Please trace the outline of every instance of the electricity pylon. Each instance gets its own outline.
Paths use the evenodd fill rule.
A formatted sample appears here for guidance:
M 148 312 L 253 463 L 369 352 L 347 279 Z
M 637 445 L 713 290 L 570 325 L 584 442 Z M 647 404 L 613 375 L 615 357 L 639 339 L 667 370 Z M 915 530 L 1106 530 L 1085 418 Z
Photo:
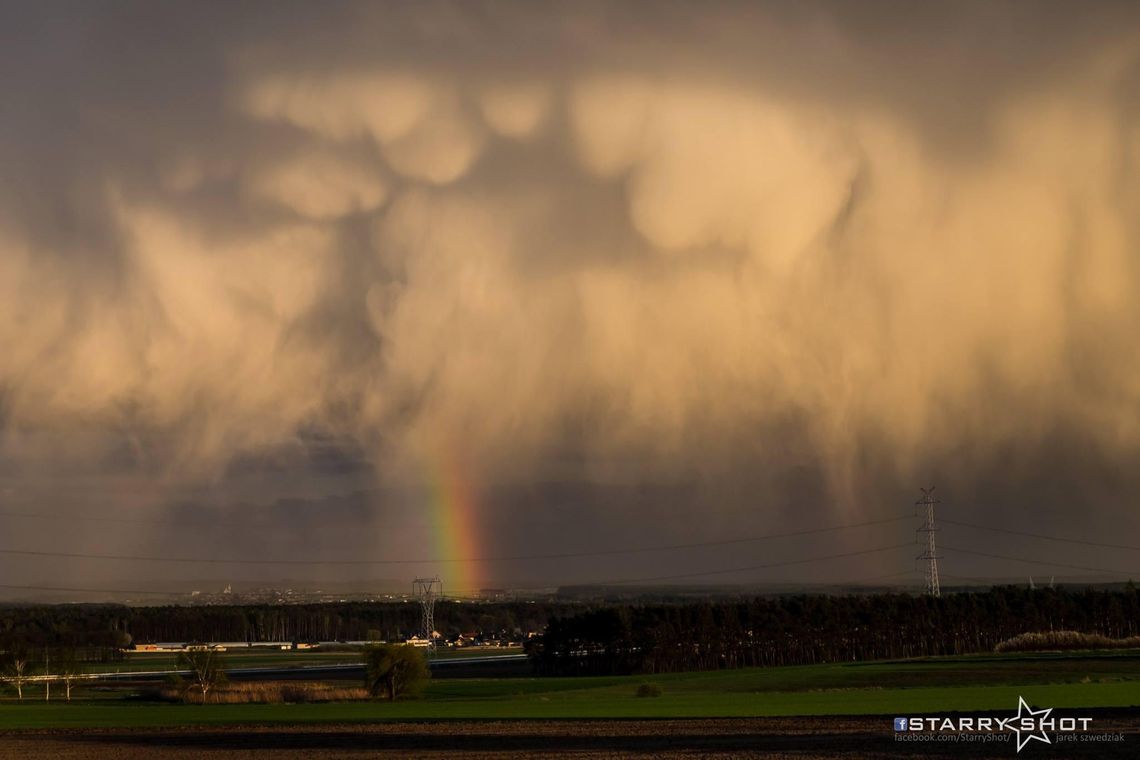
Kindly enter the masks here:
M 429 641 L 429 648 L 434 651 L 435 647 L 434 630 L 434 607 L 437 599 L 442 596 L 442 584 L 440 578 L 436 576 L 431 578 L 418 578 L 413 580 L 413 592 L 420 602 L 422 609 L 422 622 L 423 636 Z
M 927 577 L 926 592 L 933 597 L 940 597 L 940 587 L 935 535 L 937 531 L 935 524 L 935 505 L 939 503 L 934 494 L 935 489 L 932 485 L 929 489 L 921 488 L 924 497 L 915 506 L 926 506 L 925 524 L 916 531 L 926 534 L 926 550 L 915 559 L 927 561 Z

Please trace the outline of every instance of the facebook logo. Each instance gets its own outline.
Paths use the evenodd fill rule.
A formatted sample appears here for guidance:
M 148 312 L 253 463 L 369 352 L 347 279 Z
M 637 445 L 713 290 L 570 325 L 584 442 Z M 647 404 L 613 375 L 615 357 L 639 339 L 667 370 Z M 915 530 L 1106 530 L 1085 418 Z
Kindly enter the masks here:
M 896 732 L 905 731 L 907 730 L 908 719 L 904 717 L 899 717 L 894 719 L 894 729 Z

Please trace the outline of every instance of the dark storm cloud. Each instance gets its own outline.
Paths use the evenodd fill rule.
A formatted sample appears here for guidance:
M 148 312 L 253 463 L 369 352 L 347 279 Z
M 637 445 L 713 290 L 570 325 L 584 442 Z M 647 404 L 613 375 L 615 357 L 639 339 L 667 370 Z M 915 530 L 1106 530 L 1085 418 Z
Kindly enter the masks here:
M 328 490 L 356 491 L 372 474 L 403 497 L 376 495 L 369 531 L 410 518 L 441 462 L 459 461 L 481 495 L 489 545 L 525 542 L 502 518 L 558 502 L 556 482 L 582 483 L 579 526 L 602 525 L 618 537 L 647 522 L 663 536 L 685 532 L 694 519 L 711 533 L 845 515 L 881 515 L 932 476 L 977 510 L 1004 474 L 1019 487 L 991 507 L 1012 520 L 1056 496 L 1056 483 L 1091 483 L 1082 513 L 1119 517 L 1140 447 L 1140 365 L 1132 348 L 1138 312 L 1140 24 L 1131 4 L 381 3 L 6 3 L 0 18 L 0 408 L 8 499 L 52 500 L 92 474 L 141 484 L 128 507 L 154 509 L 211 488 L 210 501 L 239 503 L 282 471 L 319 501 Z M 673 519 L 592 489 L 666 483 Z M 1077 520 L 1059 501 L 1049 524 L 1064 531 Z M 424 536 L 398 527 L 405 548 Z

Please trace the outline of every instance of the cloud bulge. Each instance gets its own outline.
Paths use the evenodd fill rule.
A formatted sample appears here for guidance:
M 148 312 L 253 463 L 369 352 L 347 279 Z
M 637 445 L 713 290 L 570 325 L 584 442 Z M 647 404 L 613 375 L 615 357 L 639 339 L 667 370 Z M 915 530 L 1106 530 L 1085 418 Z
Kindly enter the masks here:
M 108 451 L 131 442 L 121 468 L 175 486 L 223 480 L 236 461 L 305 446 L 315 436 L 347 442 L 385 482 L 421 480 L 425 464 L 458 454 L 484 484 L 611 480 L 716 484 L 772 479 L 760 497 L 783 503 L 802 491 L 777 483 L 807 467 L 823 485 L 809 490 L 837 509 L 873 513 L 897 484 L 950 474 L 972 495 L 1011 454 L 1034 474 L 1063 441 L 1082 441 L 1111 470 L 1140 454 L 1140 355 L 1133 348 L 1140 292 L 1140 129 L 1136 106 L 1140 45 L 1134 9 L 969 5 L 938 9 L 888 3 L 774 5 L 728 3 L 639 5 L 487 3 L 268 5 L 255 12 L 111 4 L 102 12 L 8 8 L 6 28 L 26 29 L 31 41 L 1 54 L 15 81 L 4 85 L 12 115 L 0 131 L 0 417 L 8 455 L 18 462 L 42 431 L 92 430 Z M 61 438 L 53 457 L 61 467 L 109 455 Z

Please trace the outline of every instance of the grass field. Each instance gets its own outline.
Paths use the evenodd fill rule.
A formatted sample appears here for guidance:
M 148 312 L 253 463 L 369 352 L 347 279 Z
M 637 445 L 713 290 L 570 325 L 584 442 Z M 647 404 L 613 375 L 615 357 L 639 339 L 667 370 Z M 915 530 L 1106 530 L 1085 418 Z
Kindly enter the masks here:
M 224 653 L 226 667 L 232 669 L 266 667 L 285 667 L 359 663 L 363 661 L 361 652 L 343 651 L 302 650 L 298 651 L 232 649 Z M 121 661 L 95 664 L 88 669 L 92 672 L 129 672 L 169 670 L 176 669 L 177 654 L 166 652 L 151 653 L 130 653 Z M 522 653 L 522 648 L 493 648 L 472 647 L 459 649 L 442 649 L 432 656 L 437 659 L 449 659 Z
M 479 719 L 644 718 L 840 715 L 900 715 L 956 711 L 1011 710 L 1021 695 L 1033 703 L 1061 708 L 1140 706 L 1140 652 L 1130 652 L 981 656 L 625 677 L 470 679 L 432 682 L 423 700 L 389 703 L 376 702 L 292 705 L 169 705 L 140 702 L 91 692 L 73 704 L 5 701 L 0 707 L 0 729 L 35 728 L 206 725 L 249 723 L 333 723 L 399 720 Z M 634 692 L 645 682 L 661 685 L 661 697 L 638 698 Z

